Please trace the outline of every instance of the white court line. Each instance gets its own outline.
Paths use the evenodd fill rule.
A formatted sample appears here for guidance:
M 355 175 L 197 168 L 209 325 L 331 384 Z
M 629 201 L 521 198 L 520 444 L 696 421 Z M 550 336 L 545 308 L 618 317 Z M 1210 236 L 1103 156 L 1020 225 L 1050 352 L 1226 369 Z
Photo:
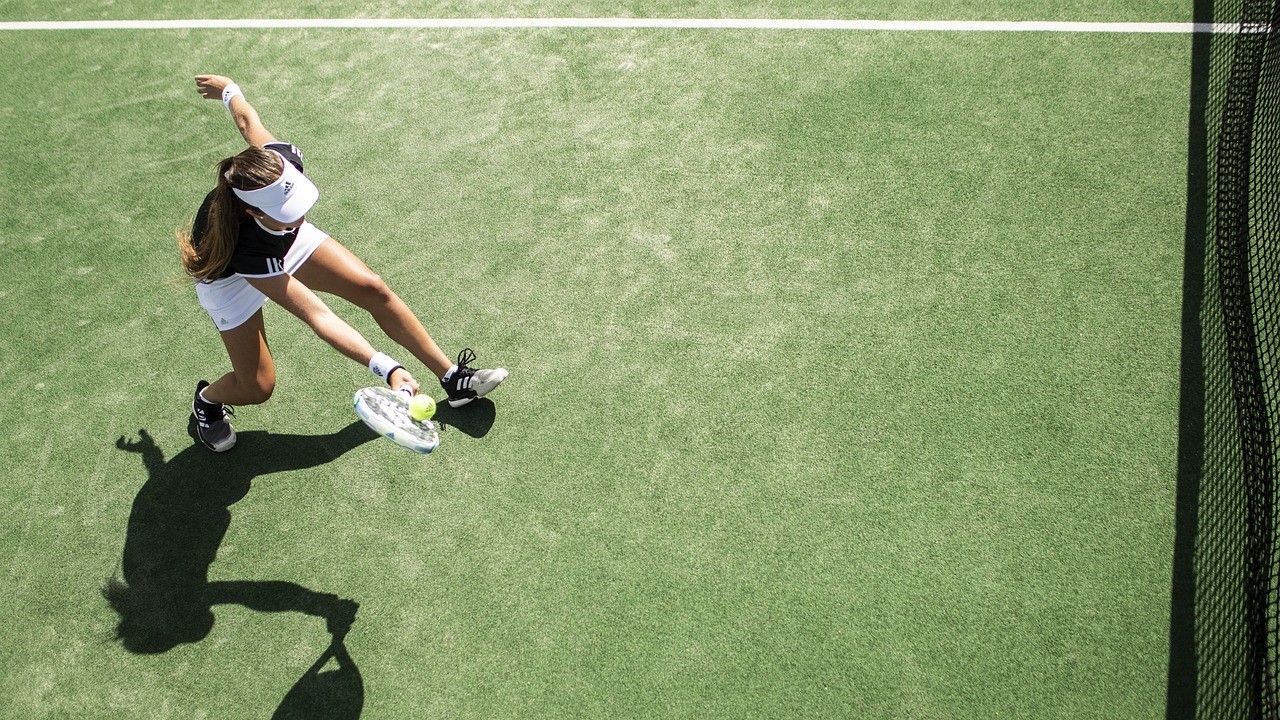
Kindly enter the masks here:
M 1007 21 L 895 21 L 873 20 L 597 18 L 397 18 L 374 19 L 349 18 L 345 19 L 224 19 L 59 21 L 0 22 L 0 30 L 180 30 L 203 29 L 382 28 L 476 29 L 499 28 L 704 29 L 909 31 L 981 32 L 1130 33 L 1232 33 L 1240 31 L 1237 24 L 1179 23 Z M 1266 32 L 1266 27 L 1250 27 L 1245 31 Z

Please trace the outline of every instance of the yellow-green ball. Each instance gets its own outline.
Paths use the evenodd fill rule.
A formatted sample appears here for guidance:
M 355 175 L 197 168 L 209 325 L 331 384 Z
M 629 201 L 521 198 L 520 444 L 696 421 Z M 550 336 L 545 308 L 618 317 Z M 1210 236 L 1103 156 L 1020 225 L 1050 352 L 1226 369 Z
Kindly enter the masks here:
M 408 403 L 410 416 L 416 421 L 421 422 L 430 419 L 434 414 L 436 410 L 436 404 L 433 398 L 425 394 L 419 394 L 410 398 Z

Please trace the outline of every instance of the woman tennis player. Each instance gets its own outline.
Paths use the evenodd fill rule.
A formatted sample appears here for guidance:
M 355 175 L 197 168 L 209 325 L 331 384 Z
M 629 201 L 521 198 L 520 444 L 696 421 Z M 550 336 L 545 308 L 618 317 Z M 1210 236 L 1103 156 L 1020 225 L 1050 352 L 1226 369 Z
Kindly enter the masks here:
M 196 90 L 207 99 L 222 99 L 249 148 L 218 163 L 216 187 L 207 195 L 196 216 L 190 234 L 181 234 L 179 241 L 185 271 L 196 283 L 196 294 L 218 330 L 230 358 L 231 371 L 211 383 L 199 381 L 192 407 L 202 443 L 218 453 L 234 447 L 236 435 L 228 419 L 231 406 L 263 403 L 273 394 L 276 375 L 265 334 L 262 309 L 269 298 L 300 319 L 343 355 L 366 366 L 390 386 L 418 392 L 419 384 L 400 363 L 376 349 L 359 333 L 332 312 L 315 292 L 336 295 L 369 312 L 388 337 L 410 352 L 438 377 L 452 407 L 461 406 L 497 387 L 508 376 L 505 369 L 474 370 L 467 365 L 476 359 L 471 349 L 462 350 L 455 365 L 448 359 L 404 302 L 355 255 L 305 219 L 319 197 L 319 190 L 303 173 L 302 153 L 294 145 L 278 141 L 266 128 L 235 82 L 224 76 L 197 75 Z

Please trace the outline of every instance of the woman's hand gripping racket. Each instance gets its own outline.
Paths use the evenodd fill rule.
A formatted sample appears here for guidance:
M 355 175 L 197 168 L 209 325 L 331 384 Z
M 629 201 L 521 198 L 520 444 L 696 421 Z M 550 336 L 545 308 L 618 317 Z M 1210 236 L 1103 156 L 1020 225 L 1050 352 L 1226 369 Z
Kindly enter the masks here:
M 439 432 L 429 416 L 420 421 L 414 420 L 410 411 L 410 400 L 414 395 L 413 388 L 402 384 L 399 390 L 394 391 L 387 387 L 368 387 L 358 390 L 354 397 L 354 408 L 356 413 L 366 425 L 379 434 L 404 448 L 423 454 L 433 451 L 439 445 Z

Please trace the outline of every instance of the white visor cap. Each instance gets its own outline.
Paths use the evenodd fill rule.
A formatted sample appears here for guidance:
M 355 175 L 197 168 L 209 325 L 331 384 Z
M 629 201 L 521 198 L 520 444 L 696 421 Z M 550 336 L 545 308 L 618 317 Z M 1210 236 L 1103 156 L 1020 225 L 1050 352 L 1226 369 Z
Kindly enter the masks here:
M 268 186 L 252 190 L 242 190 L 233 188 L 234 193 L 244 202 L 256 208 L 276 221 L 287 224 L 296 222 L 307 214 L 319 198 L 319 192 L 314 183 L 279 153 L 272 150 L 280 159 L 283 166 L 283 172 L 280 178 Z

